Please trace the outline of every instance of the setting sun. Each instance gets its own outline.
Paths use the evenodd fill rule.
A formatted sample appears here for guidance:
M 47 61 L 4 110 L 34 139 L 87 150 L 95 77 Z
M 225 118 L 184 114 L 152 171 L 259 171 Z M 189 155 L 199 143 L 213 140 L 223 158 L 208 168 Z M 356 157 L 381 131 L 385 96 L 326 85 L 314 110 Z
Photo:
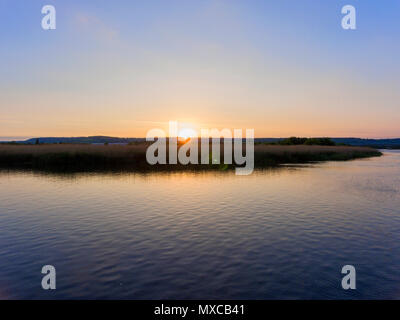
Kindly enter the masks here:
M 180 130 L 178 134 L 178 137 L 183 139 L 186 140 L 189 138 L 197 137 L 198 135 L 196 131 L 194 129 L 190 128 L 184 128 Z

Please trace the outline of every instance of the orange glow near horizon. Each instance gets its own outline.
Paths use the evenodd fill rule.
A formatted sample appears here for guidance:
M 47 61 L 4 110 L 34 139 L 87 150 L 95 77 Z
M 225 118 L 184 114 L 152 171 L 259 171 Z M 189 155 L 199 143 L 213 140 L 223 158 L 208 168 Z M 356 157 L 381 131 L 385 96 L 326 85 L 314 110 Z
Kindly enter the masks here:
M 390 127 L 388 122 L 381 121 L 374 124 L 367 121 L 361 121 L 357 123 L 353 123 L 351 130 L 346 129 L 351 126 L 350 120 L 344 119 L 340 125 L 332 122 L 328 118 L 325 123 L 317 121 L 313 123 L 305 119 L 298 119 L 299 124 L 295 119 L 278 121 L 272 121 L 269 118 L 252 121 L 240 121 L 234 118 L 230 124 L 224 120 L 214 119 L 207 124 L 202 118 L 198 121 L 184 122 L 178 121 L 178 137 L 184 139 L 196 137 L 200 136 L 201 129 L 216 129 L 221 130 L 226 128 L 232 131 L 235 129 L 242 129 L 244 133 L 246 129 L 255 129 L 255 138 L 280 138 L 293 136 L 306 137 L 339 137 L 378 138 L 398 138 L 400 135 L 394 125 Z M 169 137 L 169 125 L 168 121 L 124 121 L 123 123 L 117 119 L 113 120 L 108 118 L 107 121 L 98 121 L 95 123 L 87 123 L 84 129 L 70 123 L 66 124 L 54 125 L 58 122 L 39 126 L 36 122 L 27 122 L 23 130 L 0 130 L 0 137 L 21 137 L 21 140 L 29 138 L 44 137 L 70 137 L 93 136 L 105 136 L 139 138 L 145 138 L 148 131 L 154 128 L 159 128 L 165 131 L 166 136 Z M 371 124 L 368 130 L 361 126 L 367 124 Z
M 193 138 L 198 136 L 198 134 L 194 129 L 190 128 L 182 128 L 180 131 L 179 129 L 178 138 L 184 138 L 182 139 L 186 140 L 190 138 Z

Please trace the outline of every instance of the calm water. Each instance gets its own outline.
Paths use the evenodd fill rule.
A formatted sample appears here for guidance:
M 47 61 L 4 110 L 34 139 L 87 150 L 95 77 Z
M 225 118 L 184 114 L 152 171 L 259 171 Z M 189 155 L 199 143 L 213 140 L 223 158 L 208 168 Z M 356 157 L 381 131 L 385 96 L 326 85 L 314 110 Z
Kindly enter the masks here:
M 347 162 L 333 162 L 307 167 L 260 171 L 246 177 L 240 177 L 228 172 L 153 174 L 93 174 L 61 176 L 27 172 L 0 172 L 0 298 L 112 298 L 135 299 L 163 298 L 254 299 L 285 298 L 323 299 L 342 298 L 400 298 L 400 152 L 386 152 L 385 157 Z M 57 272 L 57 290 L 50 292 L 41 289 L 41 267 L 46 264 L 55 265 Z M 341 289 L 341 267 L 348 263 L 357 268 L 357 290 L 351 292 Z

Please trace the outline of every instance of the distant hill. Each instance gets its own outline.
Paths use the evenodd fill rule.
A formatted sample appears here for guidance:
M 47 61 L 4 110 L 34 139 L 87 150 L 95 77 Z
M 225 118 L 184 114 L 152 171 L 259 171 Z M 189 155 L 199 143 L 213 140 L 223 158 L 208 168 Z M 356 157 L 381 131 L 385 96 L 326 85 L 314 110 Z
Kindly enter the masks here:
M 400 149 L 400 140 L 399 138 L 395 139 L 371 139 L 351 138 L 332 138 L 333 141 L 337 144 L 344 144 L 354 146 L 368 146 L 380 149 Z
M 105 136 L 90 136 L 88 137 L 45 137 L 33 138 L 22 141 L 17 141 L 17 143 L 35 144 L 38 138 L 40 143 L 45 143 L 49 144 L 58 143 L 81 144 L 102 144 L 106 143 L 111 144 L 126 144 L 132 142 L 141 142 L 145 141 L 145 138 L 124 138 Z M 354 146 L 370 146 L 375 148 L 388 149 L 400 149 L 400 138 L 394 139 L 372 139 L 350 138 L 331 138 L 337 144 L 342 144 Z M 256 138 L 254 142 L 265 143 L 275 143 L 286 138 Z
M 40 143 L 52 144 L 57 143 L 81 144 L 96 144 L 96 143 L 100 144 L 109 143 L 109 144 L 116 143 L 120 144 L 121 143 L 125 143 L 145 141 L 145 138 L 124 138 L 104 136 L 91 136 L 87 137 L 46 137 L 34 138 L 23 141 L 20 142 L 30 144 L 35 144 L 38 139 Z
M 380 149 L 400 149 L 400 138 L 392 139 L 373 139 L 351 138 L 330 138 L 337 144 L 341 144 L 353 146 L 368 146 Z M 256 138 L 254 142 L 272 143 L 280 141 L 286 138 Z

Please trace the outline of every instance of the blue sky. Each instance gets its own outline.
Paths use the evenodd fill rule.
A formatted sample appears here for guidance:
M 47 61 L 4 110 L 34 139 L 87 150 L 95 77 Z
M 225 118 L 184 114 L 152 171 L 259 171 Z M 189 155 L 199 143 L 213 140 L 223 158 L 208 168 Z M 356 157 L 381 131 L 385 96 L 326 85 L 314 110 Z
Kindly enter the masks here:
M 165 127 L 169 120 L 192 123 L 194 127 L 239 128 L 254 128 L 257 136 L 336 136 L 391 137 L 399 136 L 400 57 L 400 2 L 395 0 L 376 1 L 370 0 L 327 1 L 323 0 L 223 1 L 42 1 L 0 0 L 0 36 L 2 43 L 0 50 L 0 136 L 69 136 L 102 134 L 120 136 L 144 136 L 147 130 L 156 127 Z M 47 4 L 55 5 L 57 13 L 57 30 L 44 31 L 41 27 L 41 7 Z M 341 25 L 341 8 L 348 3 L 357 9 L 357 30 L 342 30 Z

